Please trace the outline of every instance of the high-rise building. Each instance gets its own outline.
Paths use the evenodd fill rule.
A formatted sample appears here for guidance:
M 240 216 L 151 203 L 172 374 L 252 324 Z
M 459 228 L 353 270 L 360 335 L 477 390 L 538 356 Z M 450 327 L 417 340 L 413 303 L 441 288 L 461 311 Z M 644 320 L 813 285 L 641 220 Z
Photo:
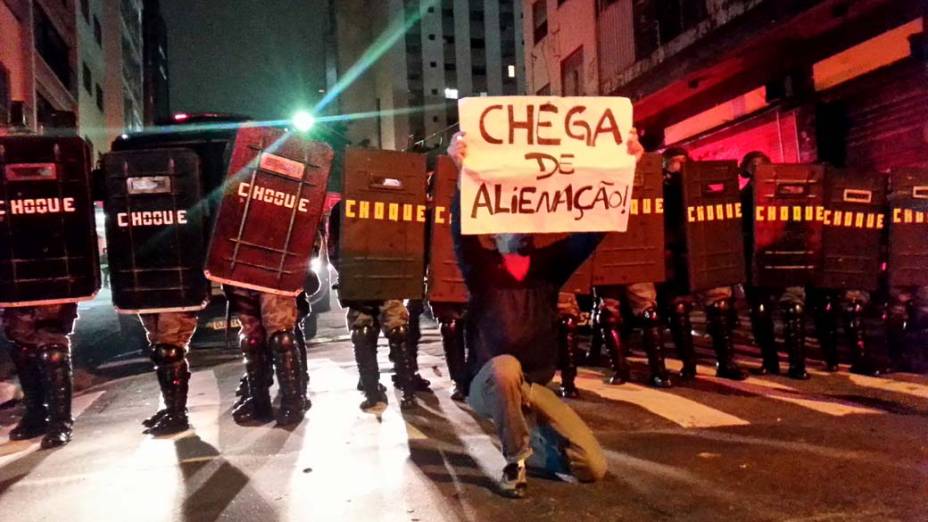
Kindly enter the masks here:
M 159 0 L 144 0 L 142 15 L 143 47 L 143 102 L 144 124 L 150 125 L 157 121 L 162 121 L 170 118 L 170 107 L 167 32 L 167 27 L 161 13 Z
M 77 36 L 75 27 L 74 6 L 72 0 L 0 0 L 0 125 L 8 122 L 10 101 L 23 101 L 27 125 L 34 130 L 50 125 L 53 111 L 78 111 Z
M 328 94 L 333 100 L 328 112 L 366 115 L 363 119 L 349 120 L 348 137 L 354 143 L 400 150 L 416 147 L 432 148 L 438 146 L 452 133 L 458 120 L 456 99 L 468 96 L 515 94 L 524 92 L 521 8 L 519 0 L 330 0 L 326 41 Z
M 110 142 L 123 132 L 141 130 L 143 121 L 143 87 L 142 0 L 104 0 L 104 50 L 107 67 L 104 89 L 104 98 L 107 134 Z
M 107 66 L 104 51 L 104 35 L 103 20 L 105 0 L 77 0 L 77 8 L 76 25 L 78 38 L 79 60 L 77 71 L 79 80 L 78 97 L 79 104 L 78 125 L 82 136 L 91 142 L 95 153 L 104 152 L 109 149 L 109 135 L 106 130 L 107 122 L 105 117 L 104 90 Z
M 635 121 L 646 147 L 683 146 L 697 159 L 740 159 L 749 151 L 760 150 L 777 162 L 822 162 L 881 170 L 908 165 L 928 165 L 928 39 L 925 28 L 928 17 L 928 4 L 922 0 L 876 0 L 865 2 L 830 0 L 787 2 L 774 0 L 523 0 L 525 15 L 528 91 L 558 94 L 613 95 L 629 96 L 634 101 Z

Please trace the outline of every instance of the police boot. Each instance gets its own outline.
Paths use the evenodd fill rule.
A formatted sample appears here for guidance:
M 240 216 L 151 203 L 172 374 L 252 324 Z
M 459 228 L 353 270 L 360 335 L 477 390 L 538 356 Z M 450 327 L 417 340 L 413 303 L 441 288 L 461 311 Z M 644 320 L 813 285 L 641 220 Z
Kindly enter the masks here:
M 308 364 L 307 349 L 306 342 L 302 328 L 298 325 L 294 331 L 294 335 L 299 352 L 302 371 L 301 374 L 301 387 L 303 391 L 303 396 L 308 398 L 308 389 L 309 381 Z
M 273 354 L 274 361 L 281 399 L 277 419 L 278 425 L 287 426 L 299 423 L 310 406 L 309 399 L 305 396 L 305 392 L 300 352 L 294 334 L 290 331 L 278 331 L 269 336 L 268 347 Z
M 465 373 L 466 371 L 465 352 L 463 333 L 459 323 L 455 318 L 450 320 L 442 320 L 440 325 L 443 349 L 445 354 L 449 373 L 454 385 L 451 397 L 454 401 L 463 402 L 467 396 Z
M 855 300 L 847 305 L 846 309 L 847 319 L 847 332 L 852 345 L 852 354 L 853 360 L 850 370 L 852 373 L 872 376 L 877 376 L 881 373 L 869 350 L 866 338 L 865 317 L 865 307 L 863 303 Z
M 176 346 L 161 344 L 151 347 L 151 357 L 154 364 L 165 407 L 145 422 L 147 429 L 143 432 L 154 435 L 169 435 L 190 429 L 186 406 L 188 394 L 190 373 L 185 348 Z
M 679 375 L 682 380 L 691 380 L 696 377 L 697 369 L 697 362 L 692 333 L 692 326 L 690 318 L 691 306 L 686 302 L 679 302 L 674 304 L 671 315 L 670 328 L 673 341 L 680 359 L 683 365 Z
M 421 340 L 420 319 L 418 314 L 411 314 L 407 331 L 405 346 L 410 365 L 412 382 L 416 391 L 429 391 L 431 382 L 419 375 L 418 356 L 419 341 Z M 393 375 L 393 382 L 396 387 L 400 387 L 398 373 Z M 392 343 L 390 347 L 392 353 L 397 349 Z
M 561 385 L 559 391 L 560 397 L 571 398 L 578 398 L 580 394 L 574 383 L 577 375 L 576 351 L 577 353 L 576 338 L 576 330 L 577 326 L 576 319 L 572 317 L 564 317 L 560 319 L 558 344 L 559 354 L 558 354 L 561 379 Z
M 24 395 L 23 402 L 25 409 L 23 416 L 14 428 L 9 432 L 9 439 L 15 441 L 29 439 L 46 433 L 48 412 L 45 403 L 45 397 L 39 365 L 38 354 L 13 342 L 10 353 L 15 366 Z
M 379 404 L 386 405 L 388 401 L 384 388 L 379 382 L 379 367 L 377 359 L 377 339 L 379 334 L 378 330 L 371 326 L 363 326 L 352 329 L 351 338 L 354 349 L 355 359 L 358 366 L 361 389 L 366 399 L 360 405 L 362 410 L 369 410 L 374 408 Z
M 270 389 L 271 375 L 269 371 L 270 361 L 263 338 L 257 336 L 249 338 L 242 338 L 241 347 L 244 357 L 246 374 L 248 386 L 248 393 L 237 407 L 233 408 L 232 414 L 235 422 L 242 424 L 256 422 L 264 423 L 270 421 L 273 417 L 269 387 Z
M 824 301 L 816 312 L 815 323 L 816 333 L 821 349 L 826 371 L 831 372 L 837 372 L 839 368 L 838 341 L 838 326 L 839 318 L 838 307 L 832 298 L 826 297 Z
M 755 372 L 760 375 L 780 375 L 779 356 L 777 350 L 774 325 L 772 313 L 772 308 L 769 302 L 752 303 L 751 316 L 752 333 L 756 344 L 760 347 L 762 359 L 762 366 Z
M 402 409 L 410 408 L 415 406 L 415 393 L 417 389 L 417 385 L 414 375 L 414 362 L 406 346 L 407 334 L 407 329 L 404 325 L 391 329 L 387 334 L 387 336 L 391 351 L 396 354 L 396 360 L 394 366 L 396 377 L 395 382 L 402 392 L 402 399 L 400 405 Z
M 912 303 L 908 302 L 902 310 L 893 305 L 888 311 L 886 317 L 887 347 L 893 371 L 911 371 L 912 367 L 907 358 L 908 338 L 909 329 L 913 315 Z
M 624 344 L 622 340 L 620 331 L 621 321 L 620 317 L 609 314 L 601 318 L 600 326 L 604 344 L 607 349 L 613 374 L 607 381 L 609 384 L 620 385 L 630 380 L 630 369 L 628 365 Z
M 747 378 L 746 373 L 739 368 L 734 360 L 734 345 L 732 337 L 734 326 L 734 312 L 732 300 L 728 299 L 722 299 L 711 304 L 707 311 L 708 327 L 717 360 L 716 377 L 739 381 Z
M 788 376 L 793 379 L 804 380 L 809 379 L 809 375 L 806 370 L 805 337 L 805 312 L 802 305 L 797 303 L 785 305 L 783 309 L 785 347 L 788 355 L 789 365 Z
M 642 343 L 647 356 L 650 372 L 649 385 L 659 388 L 671 388 L 671 380 L 665 365 L 664 350 L 664 341 L 661 323 L 657 311 L 653 308 L 648 308 L 642 312 L 639 318 L 642 326 Z
M 60 345 L 47 345 L 40 348 L 41 365 L 40 364 L 43 387 L 45 391 L 48 408 L 48 429 L 40 444 L 43 449 L 55 448 L 67 444 L 71 439 L 73 420 L 71 413 L 72 385 L 72 371 L 70 355 L 68 347 Z

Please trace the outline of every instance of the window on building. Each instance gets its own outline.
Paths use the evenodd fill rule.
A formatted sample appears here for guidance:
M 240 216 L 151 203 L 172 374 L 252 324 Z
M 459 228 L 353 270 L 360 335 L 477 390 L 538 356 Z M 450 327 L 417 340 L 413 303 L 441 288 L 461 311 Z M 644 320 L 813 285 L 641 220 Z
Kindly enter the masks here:
M 561 72 L 562 96 L 579 96 L 583 95 L 582 75 L 583 65 L 583 48 L 580 47 L 561 62 Z
M 87 94 L 93 95 L 93 87 L 91 71 L 90 70 L 86 63 L 82 63 L 82 80 L 84 89 L 89 93 Z
M 433 61 L 430 62 L 430 67 L 434 68 L 437 67 L 437 62 Z
M 533 37 L 536 44 L 542 40 L 548 34 L 547 13 L 546 0 L 536 0 L 532 6 L 533 26 Z
M 9 123 L 10 111 L 10 83 L 8 70 L 0 62 L 0 124 Z
M 458 89 L 454 88 L 445 88 L 444 90 L 445 98 L 448 99 L 455 100 L 459 98 L 459 93 Z
M 96 84 L 96 104 L 101 113 L 104 109 L 104 96 L 102 88 L 100 84 Z
M 80 4 L 81 10 L 82 15 L 86 23 L 90 23 L 90 15 L 89 0 L 81 0 Z
M 507 66 L 507 74 L 508 78 L 516 78 L 516 66 L 511 64 Z
M 638 60 L 644 59 L 652 53 L 660 46 L 667 44 L 684 32 L 694 27 L 707 18 L 708 14 L 705 0 L 635 0 L 633 5 L 634 15 L 636 56 Z M 608 5 L 608 0 L 599 0 Z
M 486 47 L 486 43 L 485 39 L 481 38 L 471 38 L 471 49 L 485 49 Z
M 45 12 L 39 4 L 35 4 L 34 19 L 34 37 L 35 47 L 38 53 L 66 88 L 71 89 L 73 72 L 70 63 L 70 49 Z
M 100 21 L 95 14 L 93 18 L 94 38 L 98 45 L 102 46 L 102 27 Z

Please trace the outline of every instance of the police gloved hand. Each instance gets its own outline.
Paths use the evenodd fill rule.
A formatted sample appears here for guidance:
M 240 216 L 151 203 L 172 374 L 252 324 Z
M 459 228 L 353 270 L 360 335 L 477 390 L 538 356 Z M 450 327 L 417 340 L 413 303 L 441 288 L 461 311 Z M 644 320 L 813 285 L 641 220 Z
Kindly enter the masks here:
M 640 161 L 643 156 L 645 151 L 639 140 L 638 132 L 634 127 L 630 131 L 626 141 L 628 153 L 636 158 L 636 161 Z M 449 152 L 450 154 L 450 147 Z

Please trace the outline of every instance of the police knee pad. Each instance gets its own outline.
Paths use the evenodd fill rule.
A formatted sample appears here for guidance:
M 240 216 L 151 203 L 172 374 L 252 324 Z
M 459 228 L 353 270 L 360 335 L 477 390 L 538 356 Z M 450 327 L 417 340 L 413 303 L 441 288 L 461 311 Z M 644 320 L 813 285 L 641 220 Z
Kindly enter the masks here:
M 371 344 L 375 343 L 378 335 L 378 330 L 372 326 L 366 325 L 364 326 L 356 327 L 351 330 L 351 340 L 354 345 L 365 344 Z
M 568 331 L 572 331 L 576 330 L 577 326 L 577 318 L 573 316 L 562 316 L 560 319 L 560 325 L 564 330 Z
M 796 318 L 802 317 L 805 312 L 804 306 L 800 303 L 789 303 L 782 305 L 782 312 L 786 317 L 791 319 Z
M 297 350 L 296 338 L 293 332 L 288 330 L 282 330 L 273 333 L 269 338 L 268 345 L 271 350 L 275 352 L 284 353 Z
M 447 321 L 441 321 L 440 325 L 441 336 L 452 336 L 456 334 L 459 328 L 459 321 L 455 319 L 451 319 Z
M 846 313 L 852 316 L 862 316 L 865 311 L 865 303 L 859 300 L 854 299 L 846 303 L 845 308 Z
M 402 342 L 406 340 L 408 332 L 408 328 L 405 326 L 398 326 L 391 329 L 387 332 L 387 337 L 390 342 Z
M 70 363 L 70 351 L 68 347 L 60 344 L 51 344 L 38 347 L 40 358 L 44 364 L 51 366 L 58 366 L 68 364 Z
M 651 327 L 659 325 L 660 317 L 658 312 L 655 307 L 648 307 L 639 314 L 639 319 L 644 327 Z
M 166 344 L 157 344 L 152 346 L 151 347 L 150 356 L 153 363 L 158 366 L 174 364 L 183 361 L 186 355 L 186 350 L 182 347 Z
M 245 336 L 241 336 L 240 340 L 242 352 L 247 355 L 257 353 L 262 350 L 266 340 L 264 334 L 255 334 L 257 335 Z

